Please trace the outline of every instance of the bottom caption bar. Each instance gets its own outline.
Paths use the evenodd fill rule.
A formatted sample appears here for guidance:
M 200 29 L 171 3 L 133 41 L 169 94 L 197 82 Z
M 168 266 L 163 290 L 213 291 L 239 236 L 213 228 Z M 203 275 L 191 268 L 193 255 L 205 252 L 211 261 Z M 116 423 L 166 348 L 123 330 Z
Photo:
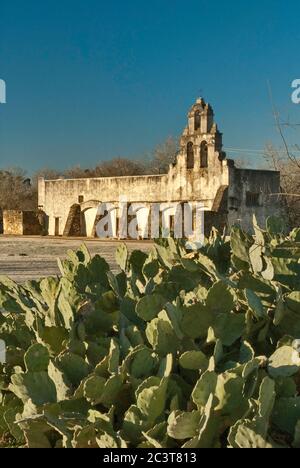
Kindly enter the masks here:
M 186 464 L 197 463 L 198 459 L 198 455 L 197 451 L 193 450 L 151 449 L 124 449 L 111 450 L 101 449 L 101 455 L 100 453 L 101 462 L 105 464 L 121 464 L 129 466 L 136 466 L 141 463 L 158 464 L 164 464 L 168 463 L 179 464 Z

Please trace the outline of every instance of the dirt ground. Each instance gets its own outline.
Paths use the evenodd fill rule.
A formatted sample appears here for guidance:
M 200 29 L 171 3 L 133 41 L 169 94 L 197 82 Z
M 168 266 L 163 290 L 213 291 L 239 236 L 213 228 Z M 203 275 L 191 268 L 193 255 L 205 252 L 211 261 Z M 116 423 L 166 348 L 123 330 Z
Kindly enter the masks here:
M 118 269 L 115 260 L 115 251 L 119 243 L 118 241 L 89 240 L 85 239 L 73 239 L 42 237 L 9 237 L 0 235 L 0 275 L 6 275 L 18 282 L 22 282 L 33 279 L 38 279 L 45 276 L 56 275 L 60 273 L 57 264 L 57 258 L 64 258 L 68 249 L 75 250 L 83 243 L 85 243 L 92 255 L 99 254 L 104 257 L 111 266 L 114 271 Z M 130 252 L 137 249 L 146 251 L 151 248 L 151 243 L 130 241 L 126 243 Z

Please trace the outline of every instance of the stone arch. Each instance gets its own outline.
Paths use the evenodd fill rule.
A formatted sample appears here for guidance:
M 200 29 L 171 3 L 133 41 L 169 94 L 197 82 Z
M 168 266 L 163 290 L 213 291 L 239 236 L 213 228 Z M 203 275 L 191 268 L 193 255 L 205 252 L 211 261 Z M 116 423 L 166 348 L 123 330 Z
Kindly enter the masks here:
M 83 202 L 80 205 L 81 211 L 83 212 L 89 209 L 94 208 L 98 208 L 98 207 L 101 202 L 102 201 L 96 200 L 91 200 Z
M 81 217 L 82 235 L 86 237 L 95 237 L 96 233 L 96 225 L 98 221 L 97 216 L 97 212 L 98 208 L 101 203 L 99 200 L 90 200 L 84 202 L 80 204 L 81 213 Z
M 194 146 L 192 142 L 189 142 L 187 145 L 187 169 L 193 169 L 194 167 Z
M 208 166 L 208 146 L 206 141 L 202 141 L 202 142 L 200 146 L 200 167 L 203 168 L 207 168 Z

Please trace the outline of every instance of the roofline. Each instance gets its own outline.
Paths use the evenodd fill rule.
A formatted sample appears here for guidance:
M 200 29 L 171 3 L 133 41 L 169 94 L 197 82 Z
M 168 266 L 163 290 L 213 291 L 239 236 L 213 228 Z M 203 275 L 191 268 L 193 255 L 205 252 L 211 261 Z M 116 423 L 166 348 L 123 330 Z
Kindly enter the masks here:
M 142 178 L 155 177 L 160 178 L 169 174 L 165 173 L 163 174 L 152 174 L 124 176 L 119 176 L 99 177 L 94 177 L 74 178 L 66 178 L 50 179 L 46 179 L 42 177 L 40 179 L 44 180 L 46 182 L 70 181 L 89 180 L 105 180 L 114 179 Z
M 259 169 L 245 168 L 241 168 L 235 167 L 236 170 L 243 171 L 260 172 L 271 173 L 276 174 L 280 174 L 281 172 L 276 170 L 268 169 Z

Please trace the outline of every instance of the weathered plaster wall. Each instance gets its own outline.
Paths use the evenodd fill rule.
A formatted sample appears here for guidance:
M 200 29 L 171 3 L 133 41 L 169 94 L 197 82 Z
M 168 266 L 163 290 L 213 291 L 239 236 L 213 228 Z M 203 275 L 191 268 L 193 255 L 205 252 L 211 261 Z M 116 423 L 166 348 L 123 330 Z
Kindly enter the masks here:
M 177 165 L 171 166 L 168 175 L 85 179 L 62 179 L 51 181 L 39 180 L 39 186 L 43 188 L 39 193 L 39 206 L 43 208 L 49 217 L 49 234 L 54 235 L 55 227 L 55 218 L 59 218 L 59 234 L 63 234 L 64 228 L 66 224 L 70 207 L 79 202 L 79 197 L 83 197 L 87 206 L 89 200 L 97 202 L 116 202 L 126 195 L 128 202 L 149 202 L 202 201 L 209 211 L 212 206 L 217 192 L 220 185 L 228 185 L 228 169 L 226 161 L 217 161 L 217 165 L 206 169 L 195 168 L 191 170 L 186 170 L 185 155 L 181 153 L 177 159 Z M 85 208 L 85 216 L 88 236 L 92 229 L 92 218 L 97 214 L 93 203 L 91 209 Z
M 228 219 L 229 225 L 233 224 L 237 221 L 247 230 L 252 229 L 252 224 L 253 215 L 254 213 L 260 226 L 264 227 L 266 218 L 272 215 L 281 215 L 281 210 L 280 201 L 278 195 L 280 191 L 280 172 L 257 170 L 252 170 L 232 168 L 230 176 L 228 207 L 229 208 Z M 247 206 L 247 193 L 258 195 L 258 201 L 259 206 Z
M 39 206 L 48 216 L 49 235 L 59 235 L 73 231 L 70 227 L 71 210 L 74 205 L 80 205 L 85 234 L 89 236 L 94 235 L 96 214 L 99 203 L 119 201 L 121 197 L 126 197 L 128 203 L 182 202 L 195 201 L 203 203 L 207 212 L 212 212 L 206 218 L 219 226 L 232 225 L 238 218 L 247 229 L 251 228 L 253 211 L 257 214 L 259 222 L 264 221 L 265 217 L 274 213 L 278 213 L 279 205 L 275 197 L 271 198 L 271 193 L 279 192 L 279 175 L 275 172 L 243 170 L 236 169 L 233 162 L 226 160 L 226 156 L 222 149 L 222 135 L 214 122 L 213 109 L 200 98 L 188 113 L 188 124 L 181 137 L 179 153 L 174 164 L 170 165 L 168 174 L 158 175 L 106 178 L 39 180 Z M 246 203 L 247 192 L 259 193 L 260 205 L 256 207 L 249 207 Z

